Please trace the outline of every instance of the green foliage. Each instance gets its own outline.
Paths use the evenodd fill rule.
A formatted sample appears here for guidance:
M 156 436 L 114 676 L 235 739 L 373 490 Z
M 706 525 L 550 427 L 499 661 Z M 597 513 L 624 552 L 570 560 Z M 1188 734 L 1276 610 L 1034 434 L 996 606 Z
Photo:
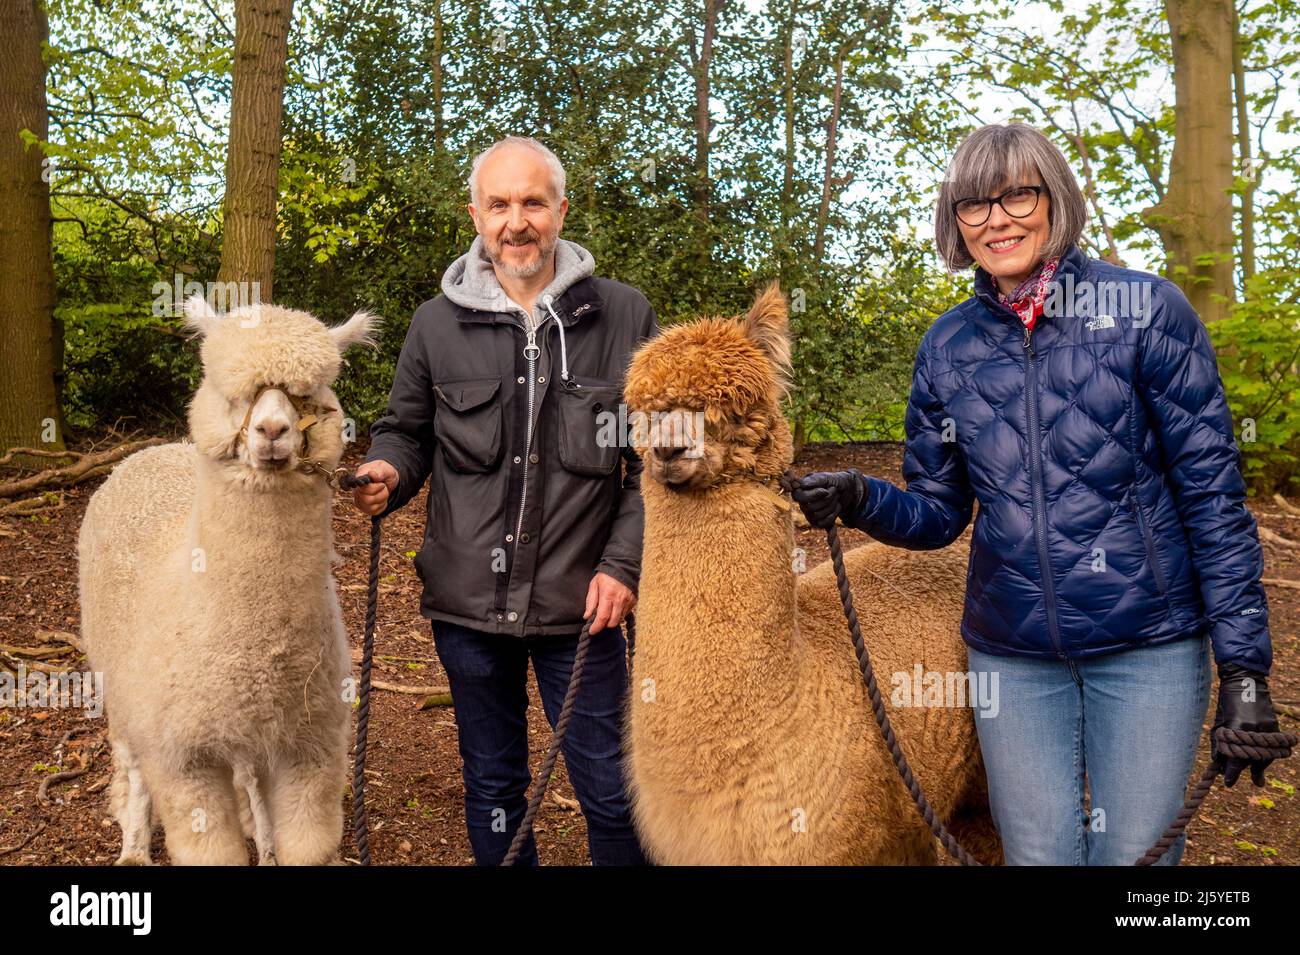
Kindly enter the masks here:
M 185 337 L 173 308 L 175 295 L 160 296 L 156 287 L 160 282 L 171 290 L 172 278 L 119 240 L 127 213 L 113 206 L 100 206 L 86 199 L 69 200 L 66 207 L 75 214 L 75 221 L 55 225 L 54 262 L 59 294 L 55 317 L 63 331 L 64 355 L 62 398 L 66 420 L 74 427 L 88 428 L 121 422 L 124 428 L 182 429 L 186 405 L 198 378 L 197 348 Z
M 711 68 L 710 197 L 707 220 L 698 215 L 693 65 L 703 27 L 701 6 L 683 1 L 663 6 L 641 0 L 611 8 L 580 0 L 497 9 L 469 0 L 434 0 L 397 13 L 371 4 L 305 8 L 291 48 L 276 285 L 279 297 L 334 320 L 365 306 L 386 316 L 379 355 L 355 355 L 338 392 L 363 427 L 382 411 L 410 314 L 439 291 L 438 279 L 475 235 L 465 208 L 469 161 L 476 152 L 507 132 L 539 136 L 566 164 L 570 208 L 563 233 L 592 251 L 600 274 L 640 287 L 666 324 L 703 315 L 743 312 L 760 286 L 775 278 L 804 308 L 795 313 L 797 386 L 790 413 L 815 429 L 855 419 L 854 407 L 866 400 L 874 427 L 898 430 L 897 397 L 885 408 L 878 395 L 907 379 L 923 316 L 913 294 L 928 294 L 935 277 L 919 249 L 894 262 L 895 231 L 911 211 L 911 197 L 888 194 L 896 173 L 890 152 L 878 149 L 902 123 L 919 124 L 919 107 L 889 67 L 903 56 L 896 23 L 885 7 L 857 1 L 835 11 L 776 1 L 759 11 L 728 4 L 721 15 Z M 836 157 L 823 212 L 828 123 L 839 58 L 844 62 Z M 888 274 L 883 284 L 857 300 L 876 270 Z M 753 82 L 777 69 L 778 83 Z M 435 63 L 441 67 L 441 87 L 431 81 Z M 787 127 L 795 152 L 784 149 Z
M 1256 490 L 1266 493 L 1277 491 L 1293 493 L 1298 480 L 1296 466 L 1300 450 L 1300 306 L 1293 297 L 1285 297 L 1287 286 L 1295 280 L 1288 274 L 1266 272 L 1256 275 L 1249 285 L 1250 298 L 1235 307 L 1230 316 L 1209 325 L 1229 403 L 1237 428 L 1238 441 L 1245 460 L 1245 475 Z
M 134 426 L 183 428 L 186 403 L 198 383 L 199 371 L 195 347 L 185 341 L 174 324 L 161 322 L 148 311 L 130 304 L 91 304 L 57 311 L 65 327 L 65 408 L 70 424 L 81 427 L 122 422 Z
M 991 101 L 1000 116 L 1034 121 L 1065 150 L 1089 196 L 1091 220 L 1083 242 L 1092 255 L 1131 251 L 1162 258 L 1157 225 L 1146 213 L 1165 190 L 1174 124 L 1168 24 L 1160 0 L 1050 0 L 1032 6 L 1053 14 L 1036 20 L 1011 1 L 812 4 L 789 0 L 718 4 L 706 130 L 695 112 L 705 5 L 694 0 L 551 0 L 523 5 L 464 0 L 298 0 L 290 42 L 277 220 L 276 299 L 335 323 L 362 307 L 384 316 L 378 351 L 352 350 L 336 389 L 360 433 L 383 411 L 410 317 L 473 238 L 465 186 L 472 156 L 503 134 L 536 135 L 566 164 L 570 207 L 564 234 L 592 251 L 600 274 L 640 287 L 666 324 L 706 314 L 737 314 L 765 282 L 777 279 L 793 300 L 795 385 L 786 407 L 801 439 L 900 438 L 917 343 L 935 317 L 970 294 L 969 275 L 947 276 L 911 225 L 925 221 L 949 155 Z M 154 285 L 215 279 L 221 240 L 220 205 L 229 109 L 234 2 L 49 0 L 49 144 L 58 308 L 65 348 L 62 400 L 73 425 L 179 426 L 198 374 L 196 351 Z M 1233 193 L 1254 198 L 1258 276 L 1240 276 L 1239 306 L 1212 329 L 1235 416 L 1255 420 L 1256 441 L 1243 443 L 1250 480 L 1259 488 L 1288 488 L 1297 469 L 1296 305 L 1300 298 L 1300 152 L 1294 145 L 1300 121 L 1283 92 L 1298 81 L 1297 0 L 1273 0 L 1241 8 L 1242 49 L 1256 168 L 1239 176 Z M 837 86 L 840 91 L 833 162 L 829 135 Z M 707 170 L 697 167 L 701 136 L 709 148 Z
M 791 399 L 790 416 L 803 427 L 806 440 L 902 440 L 904 417 L 915 359 L 922 336 L 936 317 L 969 295 L 969 276 L 954 277 L 938 272 L 928 265 L 928 248 L 896 239 L 888 252 L 880 257 L 878 268 L 850 289 L 843 309 L 834 316 L 822 316 L 810 323 L 797 313 L 791 317 L 795 342 L 796 388 Z

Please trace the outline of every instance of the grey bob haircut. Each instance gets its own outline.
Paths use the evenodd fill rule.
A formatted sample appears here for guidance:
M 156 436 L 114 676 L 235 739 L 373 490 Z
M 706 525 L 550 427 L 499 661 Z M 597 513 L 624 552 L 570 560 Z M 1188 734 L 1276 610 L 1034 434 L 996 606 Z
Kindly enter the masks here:
M 561 201 L 566 195 L 566 173 L 560 161 L 550 149 L 534 138 L 511 135 L 499 140 L 478 154 L 473 161 L 468 181 L 468 186 L 471 202 L 478 204 L 478 175 L 483 162 L 496 151 L 509 147 L 524 147 L 540 154 L 548 166 L 556 199 Z
M 1069 164 L 1059 148 L 1037 129 L 1027 124 L 1014 123 L 985 125 L 968 135 L 955 152 L 940 190 L 934 213 L 934 236 L 939 256 L 951 272 L 958 272 L 975 264 L 961 233 L 953 207 L 953 202 L 970 197 L 993 197 L 1012 185 L 1042 183 L 1049 197 L 1049 235 L 1042 252 L 1044 258 L 1062 255 L 1079 240 L 1087 220 L 1086 203 Z

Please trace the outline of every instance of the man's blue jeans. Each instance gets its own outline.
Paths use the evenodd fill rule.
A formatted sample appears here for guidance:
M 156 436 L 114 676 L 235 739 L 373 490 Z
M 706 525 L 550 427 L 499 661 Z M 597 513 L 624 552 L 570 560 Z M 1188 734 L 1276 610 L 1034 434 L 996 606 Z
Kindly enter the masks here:
M 527 665 L 531 656 L 546 716 L 553 729 L 563 703 L 579 634 L 520 638 L 477 631 L 442 621 L 432 622 L 437 652 L 449 679 L 462 756 L 467 829 L 477 864 L 498 865 L 505 856 L 526 809 L 525 792 L 531 779 L 527 735 Z M 622 732 L 627 690 L 626 643 L 619 627 L 592 634 L 583 675 L 562 751 L 568 774 L 587 822 L 590 855 L 593 865 L 646 865 L 633 826 L 623 777 Z M 531 833 L 517 861 L 521 866 L 539 863 Z
M 1065 661 L 991 655 L 970 648 L 969 670 L 998 675 L 996 716 L 986 717 L 976 711 L 975 720 L 988 777 L 992 813 L 1003 843 L 1006 865 L 1131 865 L 1156 842 L 1181 808 L 1205 717 L 1211 682 L 1208 639 L 1199 637 L 1077 661 Z M 1177 865 L 1184 850 L 1185 834 L 1175 842 L 1158 864 Z M 1089 810 L 1084 809 L 1085 772 L 1088 786 Z

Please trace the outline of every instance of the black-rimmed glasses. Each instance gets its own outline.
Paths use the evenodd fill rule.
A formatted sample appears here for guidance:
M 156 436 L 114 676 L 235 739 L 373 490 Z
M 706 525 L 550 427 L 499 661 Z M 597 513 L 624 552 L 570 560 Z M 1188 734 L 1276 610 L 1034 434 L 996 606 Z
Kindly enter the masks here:
M 1034 212 L 1045 187 L 1036 185 L 1014 187 L 994 197 L 986 198 L 969 197 L 957 200 L 952 203 L 953 211 L 961 222 L 971 227 L 983 225 L 989 218 L 993 204 L 998 203 L 1011 218 L 1025 218 Z

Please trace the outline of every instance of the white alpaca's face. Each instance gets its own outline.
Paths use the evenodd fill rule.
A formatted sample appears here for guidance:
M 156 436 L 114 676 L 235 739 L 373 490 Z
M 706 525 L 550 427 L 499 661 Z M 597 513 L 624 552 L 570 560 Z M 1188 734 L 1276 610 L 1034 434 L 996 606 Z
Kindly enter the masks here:
M 269 389 L 262 392 L 252 407 L 246 434 L 243 439 L 241 458 L 249 466 L 274 470 L 294 466 L 302 451 L 303 437 L 298 425 L 299 414 L 285 393 L 278 389 Z
M 315 474 L 296 471 L 306 458 L 322 469 L 336 467 L 343 449 L 345 423 L 332 384 L 339 374 L 343 353 L 354 344 L 374 344 L 370 334 L 379 324 L 376 316 L 359 311 L 341 326 L 326 327 L 308 313 L 267 304 L 231 312 L 224 318 L 213 312 L 201 296 L 194 296 L 186 302 L 187 325 L 203 338 L 202 357 L 204 376 L 189 409 L 190 434 L 201 453 L 235 468 L 241 478 L 263 486 L 273 486 L 297 472 L 303 480 L 316 480 Z
M 329 387 L 320 387 L 313 394 L 297 396 L 306 413 L 316 415 L 317 421 L 305 432 L 300 428 L 300 414 L 283 389 L 266 388 L 253 400 L 251 414 L 248 399 L 226 397 L 210 383 L 204 382 L 196 393 L 191 409 L 191 433 L 204 452 L 218 459 L 232 460 L 251 471 L 270 476 L 278 472 L 292 472 L 306 456 L 322 460 L 331 467 L 341 451 L 341 414 L 336 396 Z M 247 432 L 241 433 L 246 413 L 248 417 Z

